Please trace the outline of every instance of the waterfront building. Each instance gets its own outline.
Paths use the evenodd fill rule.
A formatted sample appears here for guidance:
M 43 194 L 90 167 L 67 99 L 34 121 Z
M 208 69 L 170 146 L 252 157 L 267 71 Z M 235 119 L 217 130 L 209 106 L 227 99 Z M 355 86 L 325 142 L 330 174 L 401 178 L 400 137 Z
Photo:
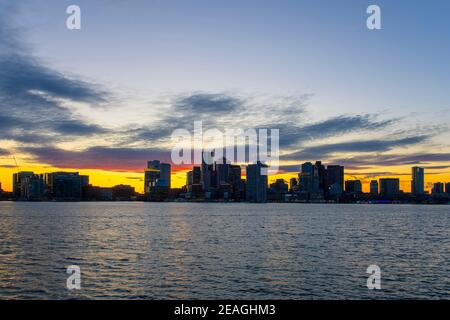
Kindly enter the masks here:
M 400 192 L 400 180 L 397 178 L 382 178 L 379 180 L 380 192 L 381 196 L 386 197 L 390 197 L 397 196 Z
M 323 166 L 321 161 L 316 161 L 314 166 L 313 167 L 313 177 L 312 192 L 317 194 L 318 193 L 322 193 L 326 190 L 327 178 L 325 166 L 324 165 Z
M 345 189 L 346 193 L 351 193 L 355 194 L 358 193 L 362 193 L 362 184 L 360 180 L 349 180 L 345 181 Z
M 326 189 L 328 190 L 332 187 L 335 192 L 341 190 L 341 194 L 344 189 L 344 168 L 343 166 L 335 165 L 329 165 L 328 164 L 326 173 L 327 179 L 327 185 Z
M 255 164 L 251 164 L 247 166 L 246 171 L 246 197 L 247 201 L 260 203 L 267 202 L 267 185 L 268 181 L 267 172 L 267 165 L 263 164 L 259 161 Z
M 113 187 L 112 188 L 112 196 L 113 200 L 124 201 L 129 201 L 133 199 L 136 195 L 135 188 L 129 185 L 125 185 L 121 184 Z
M 214 152 L 206 152 L 202 151 L 202 155 L 201 176 L 201 181 L 202 187 L 205 192 L 209 191 L 215 184 L 214 170 L 214 166 L 213 162 Z
M 81 200 L 82 196 L 82 190 L 83 184 L 87 182 L 88 180 L 87 176 L 83 176 L 76 172 L 56 172 L 54 173 L 49 173 L 44 175 L 44 180 L 46 184 L 48 194 L 52 198 L 58 200 Z
M 22 177 L 20 194 L 20 198 L 25 200 L 34 201 L 43 200 L 45 192 L 45 185 L 44 180 L 42 175 L 35 174 L 29 175 Z
M 311 162 L 306 162 L 302 164 L 301 168 L 301 172 L 299 175 L 299 188 L 300 192 L 307 193 L 308 193 L 312 192 L 313 188 L 313 166 Z
M 411 188 L 411 192 L 417 194 L 423 194 L 424 192 L 424 168 L 420 167 L 412 167 L 412 177 Z
M 30 177 L 34 175 L 34 173 L 30 171 L 20 171 L 22 172 L 14 173 L 13 176 L 13 184 L 12 182 L 13 188 L 13 195 L 15 199 L 21 198 L 22 182 L 25 177 Z
M 444 193 L 444 183 L 438 182 L 436 183 L 434 183 L 432 191 L 433 194 L 440 194 Z
M 379 194 L 379 185 L 377 180 L 371 180 L 370 185 L 370 194 L 376 195 Z
M 291 178 L 290 181 L 290 191 L 294 193 L 298 192 L 298 179 L 296 178 Z
M 169 193 L 171 186 L 171 165 L 167 163 L 162 163 L 158 160 L 154 160 L 152 161 L 148 161 L 147 166 L 145 170 L 144 185 L 144 190 L 146 194 L 159 193 Z

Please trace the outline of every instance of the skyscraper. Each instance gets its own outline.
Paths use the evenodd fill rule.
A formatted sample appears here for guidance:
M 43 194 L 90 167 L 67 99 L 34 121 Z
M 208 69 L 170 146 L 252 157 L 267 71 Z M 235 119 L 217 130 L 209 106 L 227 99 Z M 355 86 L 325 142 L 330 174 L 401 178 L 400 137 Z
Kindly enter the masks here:
M 382 178 L 379 180 L 380 188 L 380 192 L 381 196 L 388 197 L 397 196 L 400 192 L 400 182 L 398 178 Z
M 42 175 L 35 174 L 23 177 L 21 183 L 21 193 L 20 198 L 28 200 L 42 200 L 45 193 L 45 184 Z
M 147 166 L 145 170 L 144 185 L 144 190 L 146 194 L 157 192 L 166 192 L 168 193 L 171 187 L 171 181 L 170 183 L 171 175 L 171 165 L 167 163 L 162 163 L 158 160 L 154 160 L 152 161 L 148 161 Z
M 420 167 L 412 167 L 412 175 L 411 192 L 417 194 L 423 194 L 424 192 L 424 168 Z
M 202 155 L 201 176 L 201 180 L 202 186 L 205 191 L 206 191 L 210 189 L 214 186 L 213 167 L 214 167 L 213 162 L 214 152 L 204 152 L 203 150 Z
M 337 189 L 344 190 L 344 168 L 343 166 L 335 165 L 328 165 L 327 168 L 327 189 L 330 189 L 333 185 L 334 189 Z
M 254 202 L 262 203 L 263 202 L 267 202 L 267 185 L 268 181 L 267 174 L 262 174 L 261 170 L 266 170 L 267 166 L 258 161 L 256 164 L 251 164 L 247 166 L 246 171 L 246 197 L 247 201 Z
M 299 188 L 301 192 L 307 193 L 312 192 L 313 188 L 313 166 L 311 162 L 307 162 L 302 164 L 301 168 L 301 172 L 299 176 Z
M 378 194 L 379 192 L 379 185 L 377 180 L 372 180 L 370 183 L 370 193 L 373 194 Z
M 314 166 L 313 169 L 313 192 L 316 193 L 324 192 L 326 188 L 327 180 L 326 171 L 325 166 L 321 164 L 323 163 L 320 161 L 316 161 Z
M 231 186 L 230 176 L 231 178 L 231 164 L 227 163 L 227 162 L 226 158 L 223 158 L 218 161 L 214 163 L 214 170 L 216 173 L 216 188 L 220 188 L 221 185 L 226 184 L 230 184 Z
M 445 192 L 448 194 L 450 194 L 450 182 L 447 182 L 445 185 Z
M 25 177 L 30 177 L 34 175 L 34 173 L 32 172 L 26 171 L 23 171 L 13 174 L 13 196 L 16 198 L 21 198 L 22 182 Z

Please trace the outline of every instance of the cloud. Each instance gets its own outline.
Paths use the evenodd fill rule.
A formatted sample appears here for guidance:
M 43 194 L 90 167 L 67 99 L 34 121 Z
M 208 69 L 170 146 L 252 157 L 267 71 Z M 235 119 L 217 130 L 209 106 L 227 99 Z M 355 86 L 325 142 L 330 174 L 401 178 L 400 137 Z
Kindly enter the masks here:
M 96 134 L 106 132 L 101 127 L 86 123 L 82 119 L 78 119 L 68 107 L 62 104 L 69 102 L 85 103 L 94 106 L 106 103 L 111 95 L 98 85 L 64 74 L 49 67 L 33 56 L 30 49 L 24 45 L 24 41 L 20 38 L 21 32 L 12 26 L 13 14 L 17 9 L 17 5 L 0 3 L 0 130 L 5 133 L 1 138 L 13 140 L 23 143 L 49 143 L 65 136 Z M 45 138 L 52 136 L 52 140 Z
M 341 153 L 346 153 L 350 152 L 355 153 L 360 153 L 383 152 L 388 151 L 395 147 L 405 147 L 423 142 L 429 139 L 431 136 L 423 135 L 421 136 L 409 137 L 393 140 L 375 140 L 355 141 L 307 147 L 301 150 L 280 157 L 284 160 L 300 160 L 298 159 L 307 160 L 320 159 L 327 158 L 334 154 Z
M 57 123 L 52 126 L 53 130 L 59 133 L 67 135 L 71 135 L 82 136 L 96 134 L 105 133 L 109 131 L 104 128 L 97 125 L 83 123 L 83 122 L 75 120 L 67 120 L 65 121 L 61 121 Z
M 170 162 L 170 151 L 156 148 L 141 149 L 135 148 L 113 148 L 96 146 L 85 150 L 77 151 L 64 150 L 56 147 L 26 147 L 19 149 L 22 151 L 32 155 L 37 162 L 44 163 L 60 168 L 95 169 L 117 171 L 143 171 L 148 160 L 157 159 L 163 161 Z
M 429 163 L 442 162 L 450 162 L 450 153 L 414 153 L 405 155 L 403 154 L 393 154 L 385 155 L 381 154 L 377 155 L 371 155 L 370 157 L 364 156 L 359 156 L 351 157 L 347 158 L 335 159 L 335 161 L 343 165 L 351 167 L 353 169 L 364 169 L 369 168 L 375 166 L 388 166 L 411 165 L 420 165 Z
M 209 115 L 218 114 L 222 114 L 226 113 L 233 112 L 242 107 L 243 102 L 239 98 L 235 97 L 222 93 L 195 93 L 185 96 L 179 98 L 175 100 L 174 106 L 175 110 L 183 114 L 185 113 L 192 114 L 205 114 Z
M 377 115 L 371 115 L 365 114 L 363 115 L 344 115 L 338 116 L 319 122 L 303 126 L 299 125 L 286 128 L 282 127 L 281 130 L 282 136 L 280 141 L 280 145 L 285 147 L 297 145 L 306 141 L 316 140 L 329 137 L 337 137 L 351 132 L 372 131 L 385 128 L 399 121 L 396 119 L 377 121 Z

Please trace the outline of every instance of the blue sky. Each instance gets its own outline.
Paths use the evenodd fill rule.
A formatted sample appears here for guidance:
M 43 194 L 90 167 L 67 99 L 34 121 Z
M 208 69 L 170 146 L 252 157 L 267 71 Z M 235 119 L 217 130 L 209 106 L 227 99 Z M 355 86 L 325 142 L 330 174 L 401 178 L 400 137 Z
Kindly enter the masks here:
M 24 94 L 9 115 L 16 118 L 26 113 L 19 106 L 41 105 L 40 112 L 51 114 L 52 122 L 32 119 L 27 123 L 8 131 L 7 146 L 49 165 L 60 165 L 64 161 L 42 156 L 53 150 L 88 150 L 86 143 L 88 137 L 90 147 L 107 148 L 130 148 L 123 151 L 154 148 L 160 153 L 170 130 L 190 119 L 186 110 L 196 114 L 196 103 L 206 103 L 212 107 L 199 115 L 206 120 L 214 118 L 210 126 L 234 123 L 232 114 L 217 113 L 218 107 L 230 102 L 230 109 L 250 126 L 271 125 L 285 128 L 286 161 L 296 154 L 302 162 L 301 154 L 336 159 L 378 156 L 380 163 L 388 160 L 385 155 L 411 154 L 450 153 L 448 128 L 450 105 L 449 85 L 450 81 L 450 1 L 361 1 L 274 1 L 238 0 L 130 1 L 109 0 L 83 1 L 41 0 L 13 2 L 0 0 L 1 34 L 4 44 L 0 52 L 8 71 L 3 71 L 3 98 L 10 97 L 11 83 L 22 85 Z M 78 4 L 82 11 L 82 31 L 69 31 L 66 27 L 66 6 Z M 380 5 L 382 12 L 382 30 L 371 31 L 366 28 L 366 7 L 371 4 Z M 38 85 L 27 77 L 10 79 L 15 69 L 25 71 L 33 66 L 33 76 L 47 80 Z M 14 120 L 0 119 L 0 126 L 11 127 Z M 23 139 L 24 134 L 34 135 L 34 141 Z M 57 138 L 52 142 L 45 139 L 55 134 Z M 450 158 L 438 158 L 446 165 Z M 193 109 L 176 109 L 188 105 Z M 362 145 L 361 154 L 355 154 Z
M 443 1 L 376 1 L 382 10 L 382 31 L 369 31 L 365 25 L 367 5 L 376 2 L 362 1 L 196 1 L 78 1 L 83 13 L 83 30 L 70 33 L 65 27 L 65 7 L 74 1 L 33 1 L 31 6 L 23 5 L 24 26 L 31 28 L 27 33 L 29 42 L 36 44 L 36 53 L 59 68 L 126 88 L 158 93 L 167 90 L 180 91 L 201 90 L 210 91 L 239 90 L 270 93 L 313 93 L 315 106 L 332 113 L 336 111 L 387 110 L 398 113 L 448 109 L 448 96 L 450 43 L 448 39 L 450 26 L 450 3 Z

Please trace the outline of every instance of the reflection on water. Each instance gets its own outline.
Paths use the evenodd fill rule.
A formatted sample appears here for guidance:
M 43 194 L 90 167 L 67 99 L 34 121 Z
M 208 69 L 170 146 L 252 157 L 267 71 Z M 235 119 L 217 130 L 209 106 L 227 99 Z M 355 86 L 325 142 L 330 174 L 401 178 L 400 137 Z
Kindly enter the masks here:
M 450 211 L 448 206 L 276 204 L 148 203 L 22 203 L 0 202 L 0 298 L 53 299 L 82 298 L 173 299 L 303 299 L 376 298 L 380 299 L 401 298 L 450 298 Z M 382 291 L 369 291 L 366 286 L 366 268 L 372 264 L 380 265 L 382 274 Z M 81 291 L 66 290 L 66 267 L 74 264 L 80 266 L 82 273 Z

